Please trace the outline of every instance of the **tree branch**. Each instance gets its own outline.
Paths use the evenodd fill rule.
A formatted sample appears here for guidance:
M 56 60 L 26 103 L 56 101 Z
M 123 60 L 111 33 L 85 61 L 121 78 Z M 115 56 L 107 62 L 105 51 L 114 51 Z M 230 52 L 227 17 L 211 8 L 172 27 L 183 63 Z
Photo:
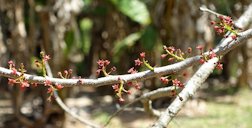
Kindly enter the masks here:
M 121 81 L 117 79 L 119 78 L 125 82 L 125 83 L 135 81 L 141 81 L 152 78 L 181 71 L 197 63 L 201 56 L 197 54 L 197 56 L 192 57 L 180 62 L 173 64 L 165 66 L 159 67 L 155 67 L 153 72 L 149 70 L 133 74 L 119 75 L 111 75 L 109 76 L 96 79 L 65 79 L 55 78 L 45 77 L 27 74 L 24 74 L 25 79 L 30 82 L 41 84 L 44 84 L 45 81 L 48 80 L 52 82 L 52 84 L 60 84 L 66 87 L 70 87 L 79 85 L 82 86 L 91 86 L 95 87 L 120 83 L 120 82 Z M 242 41 L 249 39 L 252 35 L 252 29 L 250 29 L 243 32 L 240 32 L 238 38 L 237 36 L 237 40 L 233 40 L 229 37 L 222 41 L 221 45 L 214 49 L 214 53 L 215 51 L 217 55 L 223 55 L 234 48 L 242 44 Z M 15 78 L 18 77 L 12 74 L 12 70 L 10 70 L 6 68 L 0 67 L 0 76 L 2 76 L 11 78 Z M 19 75 L 22 73 L 18 72 L 16 73 Z M 209 52 L 204 53 L 209 55 Z
M 237 21 L 235 21 L 236 26 L 238 26 L 240 28 L 244 29 L 248 27 L 252 22 L 252 4 L 250 4 L 247 9 Z
M 217 63 L 219 58 L 214 58 L 203 64 L 188 82 L 185 87 L 178 95 L 176 98 L 165 111 L 166 112 L 163 112 L 159 118 L 152 127 L 153 128 L 166 128 L 169 123 L 176 115 L 189 98 L 190 97 L 192 97 L 199 88 L 208 77 L 213 70 Z M 252 30 L 248 30 L 246 31 L 238 34 L 240 38 L 235 41 L 230 41 L 230 39 L 223 39 L 220 44 L 215 50 L 215 52 L 217 51 L 219 55 L 223 55 L 225 54 L 232 49 L 233 49 L 243 43 L 241 43 L 241 42 L 251 37 L 252 36 L 251 31 Z M 250 19 L 250 21 L 244 20 L 245 15 L 251 15 L 252 11 L 252 4 L 251 4 L 249 9 L 244 13 L 240 20 L 239 20 L 235 23 L 238 24 L 244 21 L 246 21 L 247 24 L 252 21 L 252 18 L 248 18 Z M 202 11 L 207 11 L 213 13 L 210 11 L 205 9 L 205 10 Z M 181 102 L 181 98 L 183 99 Z
M 215 12 L 209 9 L 205 6 L 201 6 L 200 9 L 201 11 L 210 13 L 217 16 L 217 17 L 221 16 L 225 16 L 225 15 Z
M 178 95 L 175 99 L 165 111 L 166 112 L 163 112 L 159 118 L 152 127 L 153 128 L 166 128 L 168 124 L 172 119 L 172 118 L 176 116 L 176 115 L 183 106 L 187 101 L 190 97 L 192 97 L 202 84 L 208 77 L 211 74 L 215 67 L 219 59 L 218 58 L 214 58 L 210 60 L 209 60 L 201 66 L 198 70 L 188 82 L 185 87 Z M 181 98 L 183 99 L 181 102 Z

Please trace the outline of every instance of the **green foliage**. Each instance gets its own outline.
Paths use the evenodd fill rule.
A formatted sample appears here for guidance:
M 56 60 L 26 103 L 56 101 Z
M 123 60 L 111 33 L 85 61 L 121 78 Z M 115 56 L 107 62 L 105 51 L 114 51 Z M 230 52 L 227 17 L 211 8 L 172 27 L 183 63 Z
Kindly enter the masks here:
M 103 16 L 108 13 L 108 8 L 105 6 L 101 5 L 99 6 L 98 6 L 91 11 L 91 14 L 101 16 Z
M 91 8 L 89 8 L 93 0 L 83 0 L 84 3 L 83 12 L 88 13 L 90 9 Z
M 232 15 L 232 13 L 231 9 L 235 4 L 236 0 L 227 0 L 229 1 L 225 0 L 215 0 L 211 1 L 213 2 L 217 9 L 217 13 L 218 12 L 225 15 Z
M 137 0 L 110 0 L 116 7 L 117 9 L 125 15 L 132 19 L 133 21 L 137 22 L 142 25 L 148 25 L 150 22 L 150 15 L 145 4 L 141 1 Z
M 121 52 L 123 51 L 127 48 L 132 48 L 130 47 L 134 46 L 135 42 L 140 39 L 141 35 L 141 32 L 137 32 L 133 33 L 124 38 L 124 39 L 116 41 L 115 45 L 112 51 L 113 51 L 113 53 L 117 56 L 115 57 L 120 57 Z M 115 59 L 117 58 L 114 59 L 116 60 L 119 58 Z
M 81 39 L 82 45 L 82 50 L 84 54 L 88 54 L 90 50 L 91 44 L 91 31 L 93 24 L 92 20 L 88 19 L 89 18 L 85 18 L 80 21 Z
M 146 27 L 142 35 L 141 40 L 140 40 L 143 47 L 149 51 L 153 50 L 154 47 L 158 37 L 156 29 L 152 26 L 147 26 L 149 27 Z
M 38 5 L 46 5 L 46 0 L 35 0 L 35 3 Z
M 93 24 L 92 20 L 91 20 L 87 18 L 82 18 L 79 23 L 80 29 L 80 33 L 77 31 L 71 30 L 66 32 L 65 37 L 66 46 L 65 53 L 67 54 L 72 50 L 70 49 L 75 48 L 77 50 L 81 50 L 84 54 L 88 54 L 90 50 L 91 45 L 91 41 L 92 35 L 91 35 Z
M 83 0 L 85 6 L 89 6 L 93 0 Z
M 129 35 L 123 39 L 122 40 L 118 40 L 115 42 L 115 46 L 114 46 L 113 50 L 112 50 L 115 56 L 114 55 L 114 60 L 117 62 L 123 52 L 128 48 L 128 49 L 133 47 L 137 41 L 140 41 L 143 48 L 144 48 L 149 51 L 153 50 L 154 47 L 157 41 L 157 37 L 158 38 L 156 29 L 152 26 L 146 26 L 143 31 L 133 33 Z
M 74 43 L 74 33 L 71 29 L 71 31 L 67 31 L 65 35 L 65 39 L 64 39 L 66 43 L 66 48 L 64 49 L 65 53 L 68 53 L 69 51 L 72 47 Z

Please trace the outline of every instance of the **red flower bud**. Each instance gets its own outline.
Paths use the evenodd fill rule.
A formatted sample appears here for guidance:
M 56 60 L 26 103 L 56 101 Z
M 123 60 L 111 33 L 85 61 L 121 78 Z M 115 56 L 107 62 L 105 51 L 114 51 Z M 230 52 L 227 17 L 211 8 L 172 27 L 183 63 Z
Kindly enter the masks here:
M 161 59 L 163 59 L 169 54 L 162 54 L 161 57 Z
M 57 84 L 55 85 L 58 90 L 63 89 L 61 88 L 65 87 L 60 84 Z
M 202 49 L 203 51 L 203 46 L 201 45 L 199 45 L 195 48 L 201 51 Z
M 145 52 L 141 52 L 140 54 L 140 58 L 145 58 Z
M 217 23 L 215 21 L 211 21 L 210 24 L 213 25 Z
M 237 38 L 237 36 L 235 35 L 231 35 L 231 38 L 234 40 L 238 39 Z
M 125 101 L 121 96 L 119 99 L 119 102 L 124 102 Z
M 168 84 L 169 80 L 165 77 L 161 77 L 160 79 L 163 84 Z

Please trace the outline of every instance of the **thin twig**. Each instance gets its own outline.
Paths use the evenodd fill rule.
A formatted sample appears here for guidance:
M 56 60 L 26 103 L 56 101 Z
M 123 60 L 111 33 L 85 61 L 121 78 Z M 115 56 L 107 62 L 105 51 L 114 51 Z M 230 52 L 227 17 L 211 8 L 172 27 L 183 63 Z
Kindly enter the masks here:
M 131 105 L 137 102 L 144 100 L 152 100 L 157 99 L 163 97 L 171 96 L 171 94 L 169 92 L 175 89 L 172 85 L 171 87 L 169 87 L 159 88 L 150 92 L 145 93 L 141 96 L 135 99 L 131 102 L 123 106 L 110 116 L 108 120 L 106 122 L 104 126 L 105 127 L 107 126 L 114 117 L 127 108 Z M 159 113 L 155 111 L 154 114 L 155 114 Z
M 226 15 L 221 14 L 209 9 L 205 6 L 201 6 L 200 9 L 201 11 L 210 13 L 216 16 L 217 17 L 223 16 L 226 17 Z M 240 28 L 243 26 L 238 25 L 236 21 L 234 24 L 235 29 L 236 28 L 242 29 Z
M 225 16 L 225 15 L 215 12 L 207 8 L 205 7 L 207 6 L 201 6 L 200 9 L 201 11 L 210 13 L 217 16 L 217 17 L 221 16 Z
M 145 109 L 140 107 L 128 107 L 130 108 L 125 108 L 124 111 L 130 111 L 128 112 L 136 111 L 141 112 L 145 112 Z M 161 114 L 162 113 L 158 110 L 154 109 L 152 109 L 153 113 L 153 116 L 159 117 Z
M 79 115 L 72 111 L 71 110 L 62 100 L 59 96 L 58 93 L 59 92 L 55 89 L 54 88 L 53 95 L 58 105 L 66 112 L 74 118 L 78 120 L 82 123 L 92 128 L 102 128 L 96 124 L 93 123 L 85 119 Z M 49 64 L 48 63 L 47 61 L 46 63 L 46 69 L 48 77 L 53 77 L 53 75 Z
M 101 128 L 101 127 L 94 123 L 92 123 L 92 122 L 85 119 L 79 115 L 72 111 L 71 110 L 71 109 L 67 107 L 58 95 L 58 93 L 56 90 L 52 93 L 54 93 L 54 96 L 56 101 L 61 108 L 75 119 L 79 120 L 80 122 L 92 128 Z

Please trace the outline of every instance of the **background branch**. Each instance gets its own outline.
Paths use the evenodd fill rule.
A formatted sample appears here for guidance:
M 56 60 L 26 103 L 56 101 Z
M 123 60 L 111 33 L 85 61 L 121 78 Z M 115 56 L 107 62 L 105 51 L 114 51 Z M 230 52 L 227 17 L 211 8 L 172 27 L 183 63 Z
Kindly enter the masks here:
M 112 114 L 106 122 L 104 126 L 107 126 L 114 117 L 127 108 L 131 105 L 135 103 L 140 101 L 145 102 L 150 100 L 151 101 L 159 98 L 171 96 L 171 93 L 168 93 L 175 89 L 175 87 L 171 86 L 169 87 L 167 87 L 159 88 L 155 90 L 145 93 L 141 96 L 135 99 L 131 102 L 119 108 L 116 112 Z M 160 115 L 159 111 L 151 109 L 153 110 L 153 115 L 156 116 Z M 177 89 L 179 89 L 178 87 Z

